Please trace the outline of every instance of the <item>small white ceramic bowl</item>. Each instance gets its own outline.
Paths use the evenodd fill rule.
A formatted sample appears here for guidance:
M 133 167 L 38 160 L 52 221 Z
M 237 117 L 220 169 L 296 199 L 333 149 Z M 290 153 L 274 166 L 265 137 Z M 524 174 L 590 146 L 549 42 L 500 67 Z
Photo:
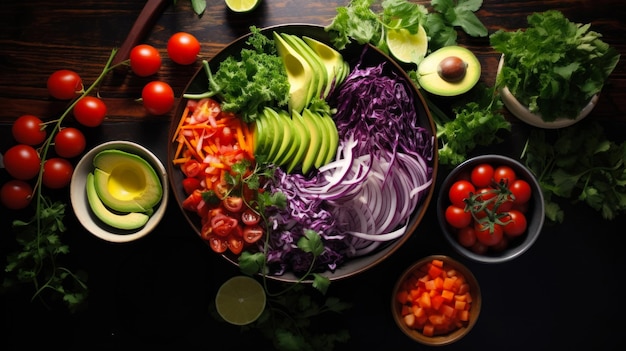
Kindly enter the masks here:
M 575 124 L 584 118 L 593 110 L 597 103 L 599 98 L 597 94 L 593 96 L 587 105 L 582 109 L 577 117 L 573 119 L 569 118 L 558 118 L 553 121 L 544 121 L 540 114 L 536 114 L 530 111 L 527 106 L 522 105 L 510 91 L 506 86 L 500 89 L 500 95 L 504 104 L 512 114 L 527 124 L 537 127 L 548 129 L 554 129 L 566 127 Z M 502 56 L 498 64 L 497 74 L 500 74 L 504 61 L 504 56 Z
M 73 173 L 70 188 L 70 199 L 75 215 L 84 228 L 97 237 L 107 241 L 120 243 L 133 241 L 145 236 L 155 228 L 164 216 L 168 201 L 169 192 L 167 174 L 164 166 L 157 156 L 141 145 L 128 141 L 109 141 L 95 147 L 86 153 L 77 164 Z M 87 198 L 86 187 L 87 175 L 94 170 L 93 159 L 99 152 L 110 149 L 115 149 L 132 153 L 146 160 L 153 168 L 159 177 L 162 188 L 162 199 L 144 226 L 135 230 L 127 230 L 117 229 L 107 225 L 97 218 L 92 211 Z

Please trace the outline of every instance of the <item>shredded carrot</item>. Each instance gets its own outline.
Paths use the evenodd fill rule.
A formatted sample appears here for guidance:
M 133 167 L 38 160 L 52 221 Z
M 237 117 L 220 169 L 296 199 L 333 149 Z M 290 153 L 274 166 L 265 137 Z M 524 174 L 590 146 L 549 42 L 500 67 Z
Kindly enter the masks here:
M 172 142 L 174 142 L 176 139 L 181 128 L 185 122 L 187 118 L 189 111 L 188 107 L 184 107 L 186 108 L 184 109 L 180 120 L 176 130 L 173 136 Z

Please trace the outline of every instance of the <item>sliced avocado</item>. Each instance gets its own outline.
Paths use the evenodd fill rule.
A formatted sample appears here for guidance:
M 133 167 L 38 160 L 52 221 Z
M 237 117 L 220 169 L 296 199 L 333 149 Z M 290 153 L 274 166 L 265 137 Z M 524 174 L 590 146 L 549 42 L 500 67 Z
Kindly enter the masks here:
M 302 117 L 306 127 L 309 132 L 311 137 L 308 149 L 302 163 L 302 173 L 307 174 L 312 168 L 316 166 L 316 162 L 319 154 L 325 152 L 323 149 L 325 145 L 323 139 L 325 133 L 322 132 L 319 122 L 317 121 L 318 117 L 313 114 L 310 110 L 306 109 L 302 112 Z
M 253 144 L 254 149 L 253 151 L 255 155 L 259 154 L 259 153 L 263 152 L 262 142 L 261 137 L 264 133 L 263 123 L 262 118 L 257 118 L 252 122 L 253 128 L 252 130 L 254 143 Z
M 95 178 L 93 173 L 88 173 L 86 183 L 86 189 L 88 201 L 93 213 L 104 223 L 112 227 L 125 230 L 134 230 L 142 227 L 149 221 L 149 216 L 143 213 L 133 212 L 122 214 L 118 214 L 111 211 L 103 204 L 98 195 L 95 188 Z
M 292 111 L 292 120 L 294 123 L 294 138 L 297 138 L 299 140 L 299 144 L 295 153 L 291 160 L 287 166 L 287 172 L 290 173 L 294 171 L 296 167 L 302 164 L 305 157 L 308 151 L 310 143 L 311 137 L 307 127 L 301 114 L 296 111 Z
M 313 73 L 312 88 L 314 88 L 310 95 L 311 100 L 309 102 L 314 98 L 322 98 L 327 84 L 327 78 L 326 67 L 319 56 L 306 43 L 302 38 L 292 34 L 282 33 L 283 39 L 300 53 L 303 58 L 305 58 L 313 69 Z
M 322 165 L 328 164 L 335 158 L 338 145 L 339 141 L 339 137 L 337 128 L 335 123 L 331 116 L 327 114 L 321 115 L 322 119 L 329 137 L 328 146 L 328 151 L 325 158 L 322 163 Z
M 263 111 L 263 117 L 268 128 L 268 129 L 272 130 L 272 137 L 267 141 L 271 143 L 268 151 L 266 154 L 268 162 L 273 162 L 283 140 L 283 127 L 278 119 L 277 114 L 273 109 L 269 107 L 265 107 Z
M 446 46 L 428 55 L 424 59 L 419 65 L 417 71 L 417 80 L 421 88 L 431 93 L 442 96 L 454 96 L 462 94 L 470 90 L 478 81 L 481 75 L 481 68 L 480 63 L 475 55 L 469 50 L 460 46 Z
M 290 85 L 288 106 L 290 111 L 294 110 L 300 113 L 308 103 L 310 94 L 309 90 L 314 74 L 313 70 L 309 63 L 277 33 L 273 31 L 273 36 L 275 40 L 277 50 L 284 64 L 287 74 L 288 80 Z
M 291 160 L 297 150 L 299 145 L 300 139 L 296 134 L 294 123 L 290 115 L 284 110 L 280 110 L 278 113 L 279 118 L 281 121 L 281 125 L 283 125 L 284 135 L 283 142 L 276 156 L 276 165 L 283 166 L 287 162 Z
M 340 85 L 347 76 L 341 73 L 345 68 L 343 56 L 336 50 L 328 45 L 310 37 L 304 36 L 302 38 L 306 43 L 318 56 L 326 67 L 327 79 L 326 88 L 323 97 L 326 98 L 334 87 Z
M 98 196 L 104 204 L 115 211 L 124 212 L 151 212 L 153 207 L 161 200 L 163 191 L 161 182 L 153 167 L 145 160 L 137 155 L 120 150 L 111 150 L 100 151 L 94 158 L 93 163 L 96 168 L 94 171 L 95 187 Z
M 327 157 L 330 139 L 329 133 L 325 123 L 322 118 L 319 114 L 308 109 L 303 110 L 303 116 L 305 120 L 308 118 L 316 124 L 319 137 L 319 147 L 317 151 L 313 162 L 313 166 L 317 169 L 319 169 Z

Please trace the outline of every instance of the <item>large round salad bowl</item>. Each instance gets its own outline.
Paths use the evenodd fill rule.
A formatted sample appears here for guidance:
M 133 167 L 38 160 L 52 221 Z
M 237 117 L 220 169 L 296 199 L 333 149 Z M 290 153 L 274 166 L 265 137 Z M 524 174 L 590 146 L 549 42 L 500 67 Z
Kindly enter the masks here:
M 353 43 L 339 51 L 350 65 L 351 69 L 360 61 L 361 65 L 374 66 L 386 61 L 385 69 L 406 81 L 408 92 L 413 98 L 417 122 L 430 136 L 432 150 L 427 163 L 432 175 L 429 184 L 425 186 L 420 199 L 403 225 L 405 229 L 404 234 L 392 240 L 386 241 L 370 252 L 364 255 L 348 258 L 333 270 L 329 270 L 320 273 L 332 281 L 352 276 L 363 272 L 381 262 L 391 255 L 408 240 L 411 235 L 417 232 L 418 226 L 424 215 L 433 195 L 434 187 L 433 183 L 437 173 L 437 146 L 434 123 L 423 99 L 418 90 L 398 64 L 377 49 L 368 45 L 366 53 L 362 55 L 366 46 Z M 191 228 L 201 237 L 201 221 L 198 215 L 185 209 L 182 204 L 187 197 L 182 184 L 185 177 L 180 168 L 173 163 L 177 147 L 173 142 L 168 149 L 168 171 L 173 194 Z M 331 45 L 329 34 L 321 26 L 305 24 L 286 24 L 261 29 L 261 33 L 271 38 L 273 30 L 300 36 L 306 36 L 327 44 Z M 246 45 L 246 40 L 251 33 L 231 43 L 208 62 L 211 72 L 216 72 L 219 68 L 221 62 L 230 56 L 237 55 Z M 206 91 L 208 79 L 205 69 L 201 67 L 193 77 L 186 88 L 185 93 L 198 94 Z M 170 143 L 173 139 L 188 99 L 182 98 L 175 113 L 170 130 Z M 284 282 L 295 282 L 300 279 L 297 275 L 288 271 L 278 275 L 267 275 L 268 278 Z M 225 259 L 233 264 L 238 265 L 238 256 L 227 251 L 221 254 Z M 406 194 L 402 194 L 402 199 L 406 199 Z

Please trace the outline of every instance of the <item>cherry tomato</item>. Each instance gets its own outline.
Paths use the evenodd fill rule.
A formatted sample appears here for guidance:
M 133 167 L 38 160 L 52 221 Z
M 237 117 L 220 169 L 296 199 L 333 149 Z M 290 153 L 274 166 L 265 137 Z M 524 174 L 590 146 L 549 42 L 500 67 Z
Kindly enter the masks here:
M 91 96 L 86 96 L 76 102 L 73 111 L 74 116 L 79 123 L 88 127 L 95 127 L 100 125 L 103 121 L 107 112 L 107 108 L 104 102 L 99 98 Z
M 502 165 L 495 168 L 493 177 L 495 182 L 498 183 L 505 182 L 505 184 L 511 184 L 516 178 L 516 174 L 514 170 L 510 167 L 505 165 Z
M 241 220 L 244 225 L 248 226 L 252 226 L 258 224 L 260 221 L 260 215 L 255 211 L 249 208 L 247 208 L 242 212 L 241 216 Z
M 33 190 L 30 184 L 22 180 L 13 179 L 15 180 L 10 180 L 4 184 L 0 190 L 0 200 L 4 206 L 8 208 L 17 210 L 25 208 L 31 203 L 32 198 Z
M 503 230 L 504 234 L 509 235 L 507 236 L 514 237 L 519 236 L 526 232 L 527 226 L 527 220 L 524 214 L 517 210 L 510 210 L 507 215 L 503 218 L 503 222 L 510 221 L 505 225 L 503 226 Z
M 493 166 L 489 164 L 479 164 L 472 169 L 470 177 L 473 184 L 477 187 L 486 187 L 490 185 L 493 180 L 494 170 Z
M 201 188 L 201 184 L 199 179 L 191 177 L 187 177 L 182 182 L 185 193 L 188 195 L 192 194 L 194 191 Z
M 195 62 L 200 51 L 200 43 L 193 35 L 183 32 L 178 32 L 171 36 L 167 44 L 167 51 L 170 58 L 176 63 L 183 65 L 188 65 Z
M 467 180 L 459 180 L 454 182 L 450 188 L 448 193 L 450 202 L 451 201 L 452 205 L 463 208 L 466 206 L 464 200 L 470 197 L 470 193 L 474 193 L 476 191 L 475 187 L 472 183 Z
M 15 140 L 19 143 L 33 146 L 41 144 L 45 140 L 47 133 L 45 130 L 45 126 L 40 118 L 32 115 L 23 115 L 16 119 L 12 126 L 12 134 Z
M 213 251 L 217 253 L 221 253 L 225 252 L 228 248 L 229 244 L 226 238 L 214 234 L 210 234 L 206 239 L 209 244 L 209 245 Z
M 475 253 L 481 255 L 485 254 L 488 250 L 488 247 L 479 241 L 477 240 L 474 245 L 470 247 L 470 250 Z
M 502 238 L 497 244 L 490 246 L 490 250 L 491 249 L 495 252 L 501 252 L 508 248 L 509 244 L 509 239 L 506 237 L 508 236 L 503 236 Z
M 213 184 L 213 190 L 216 196 L 221 200 L 223 200 L 227 195 L 229 191 L 229 189 L 228 184 L 220 181 Z
M 474 228 L 476 235 L 478 241 L 487 246 L 496 245 L 502 239 L 503 235 L 503 230 L 501 225 L 497 224 L 492 225 L 493 231 L 488 225 L 484 225 L 479 222 L 475 222 Z
M 182 207 L 186 210 L 193 212 L 197 212 L 198 211 L 198 207 L 202 201 L 202 194 L 201 190 L 197 189 L 196 189 L 185 198 L 182 203 Z
M 242 237 L 240 236 L 234 235 L 232 234 L 228 236 L 227 241 L 228 248 L 233 254 L 237 255 L 241 253 L 243 249 L 244 245 L 244 241 Z
M 530 199 L 532 191 L 531 187 L 530 187 L 529 183 L 522 179 L 517 179 L 509 185 L 509 189 L 515 197 L 514 204 L 521 205 L 527 203 Z
M 38 175 L 41 164 L 40 165 L 41 160 L 37 151 L 31 146 L 23 144 L 17 144 L 8 149 L 5 153 L 3 158 L 4 166 L 8 173 L 14 178 L 21 180 L 28 180 L 33 178 Z
M 212 232 L 215 234 L 224 237 L 228 236 L 232 232 L 234 228 L 238 226 L 238 222 L 237 219 L 231 217 L 224 214 L 219 214 L 211 218 L 210 224 L 211 222 Z
M 74 168 L 72 164 L 65 158 L 54 157 L 45 161 L 42 177 L 43 185 L 51 189 L 59 189 L 65 187 L 70 183 Z
M 243 240 L 248 243 L 251 244 L 256 242 L 264 235 L 264 231 L 262 227 L 260 225 L 256 224 L 257 225 L 248 226 L 244 227 L 243 232 Z
M 146 77 L 157 73 L 161 66 L 162 62 L 161 56 L 158 50 L 153 46 L 146 44 L 140 44 L 133 48 L 130 53 L 130 63 L 131 69 L 137 76 Z
M 47 80 L 47 88 L 50 94 L 55 98 L 62 100 L 68 100 L 73 98 L 78 94 L 84 91 L 82 80 L 76 72 L 69 70 L 64 69 L 53 72 Z
M 457 239 L 460 244 L 465 247 L 469 248 L 473 246 L 476 242 L 477 240 L 475 231 L 473 227 L 474 226 L 466 226 L 466 227 L 459 229 L 457 233 Z
M 81 154 L 84 150 L 86 146 L 86 140 L 84 134 L 78 129 L 71 127 L 67 127 L 60 130 L 57 134 L 54 139 L 54 145 L 55 151 L 58 156 L 66 158 L 72 158 L 77 156 Z
M 445 218 L 448 224 L 449 224 L 453 227 L 458 229 L 463 228 L 469 225 L 472 221 L 472 216 L 470 212 L 465 212 L 464 208 L 458 207 L 454 205 L 451 205 L 446 208 L 445 214 Z
M 142 99 L 144 108 L 151 114 L 156 115 L 162 115 L 170 111 L 174 105 L 175 99 L 173 90 L 169 84 L 161 81 L 152 81 L 145 85 L 142 91 Z
M 225 209 L 231 212 L 237 213 L 241 211 L 243 207 L 243 200 L 241 197 L 233 196 L 228 196 L 222 200 L 222 203 Z

